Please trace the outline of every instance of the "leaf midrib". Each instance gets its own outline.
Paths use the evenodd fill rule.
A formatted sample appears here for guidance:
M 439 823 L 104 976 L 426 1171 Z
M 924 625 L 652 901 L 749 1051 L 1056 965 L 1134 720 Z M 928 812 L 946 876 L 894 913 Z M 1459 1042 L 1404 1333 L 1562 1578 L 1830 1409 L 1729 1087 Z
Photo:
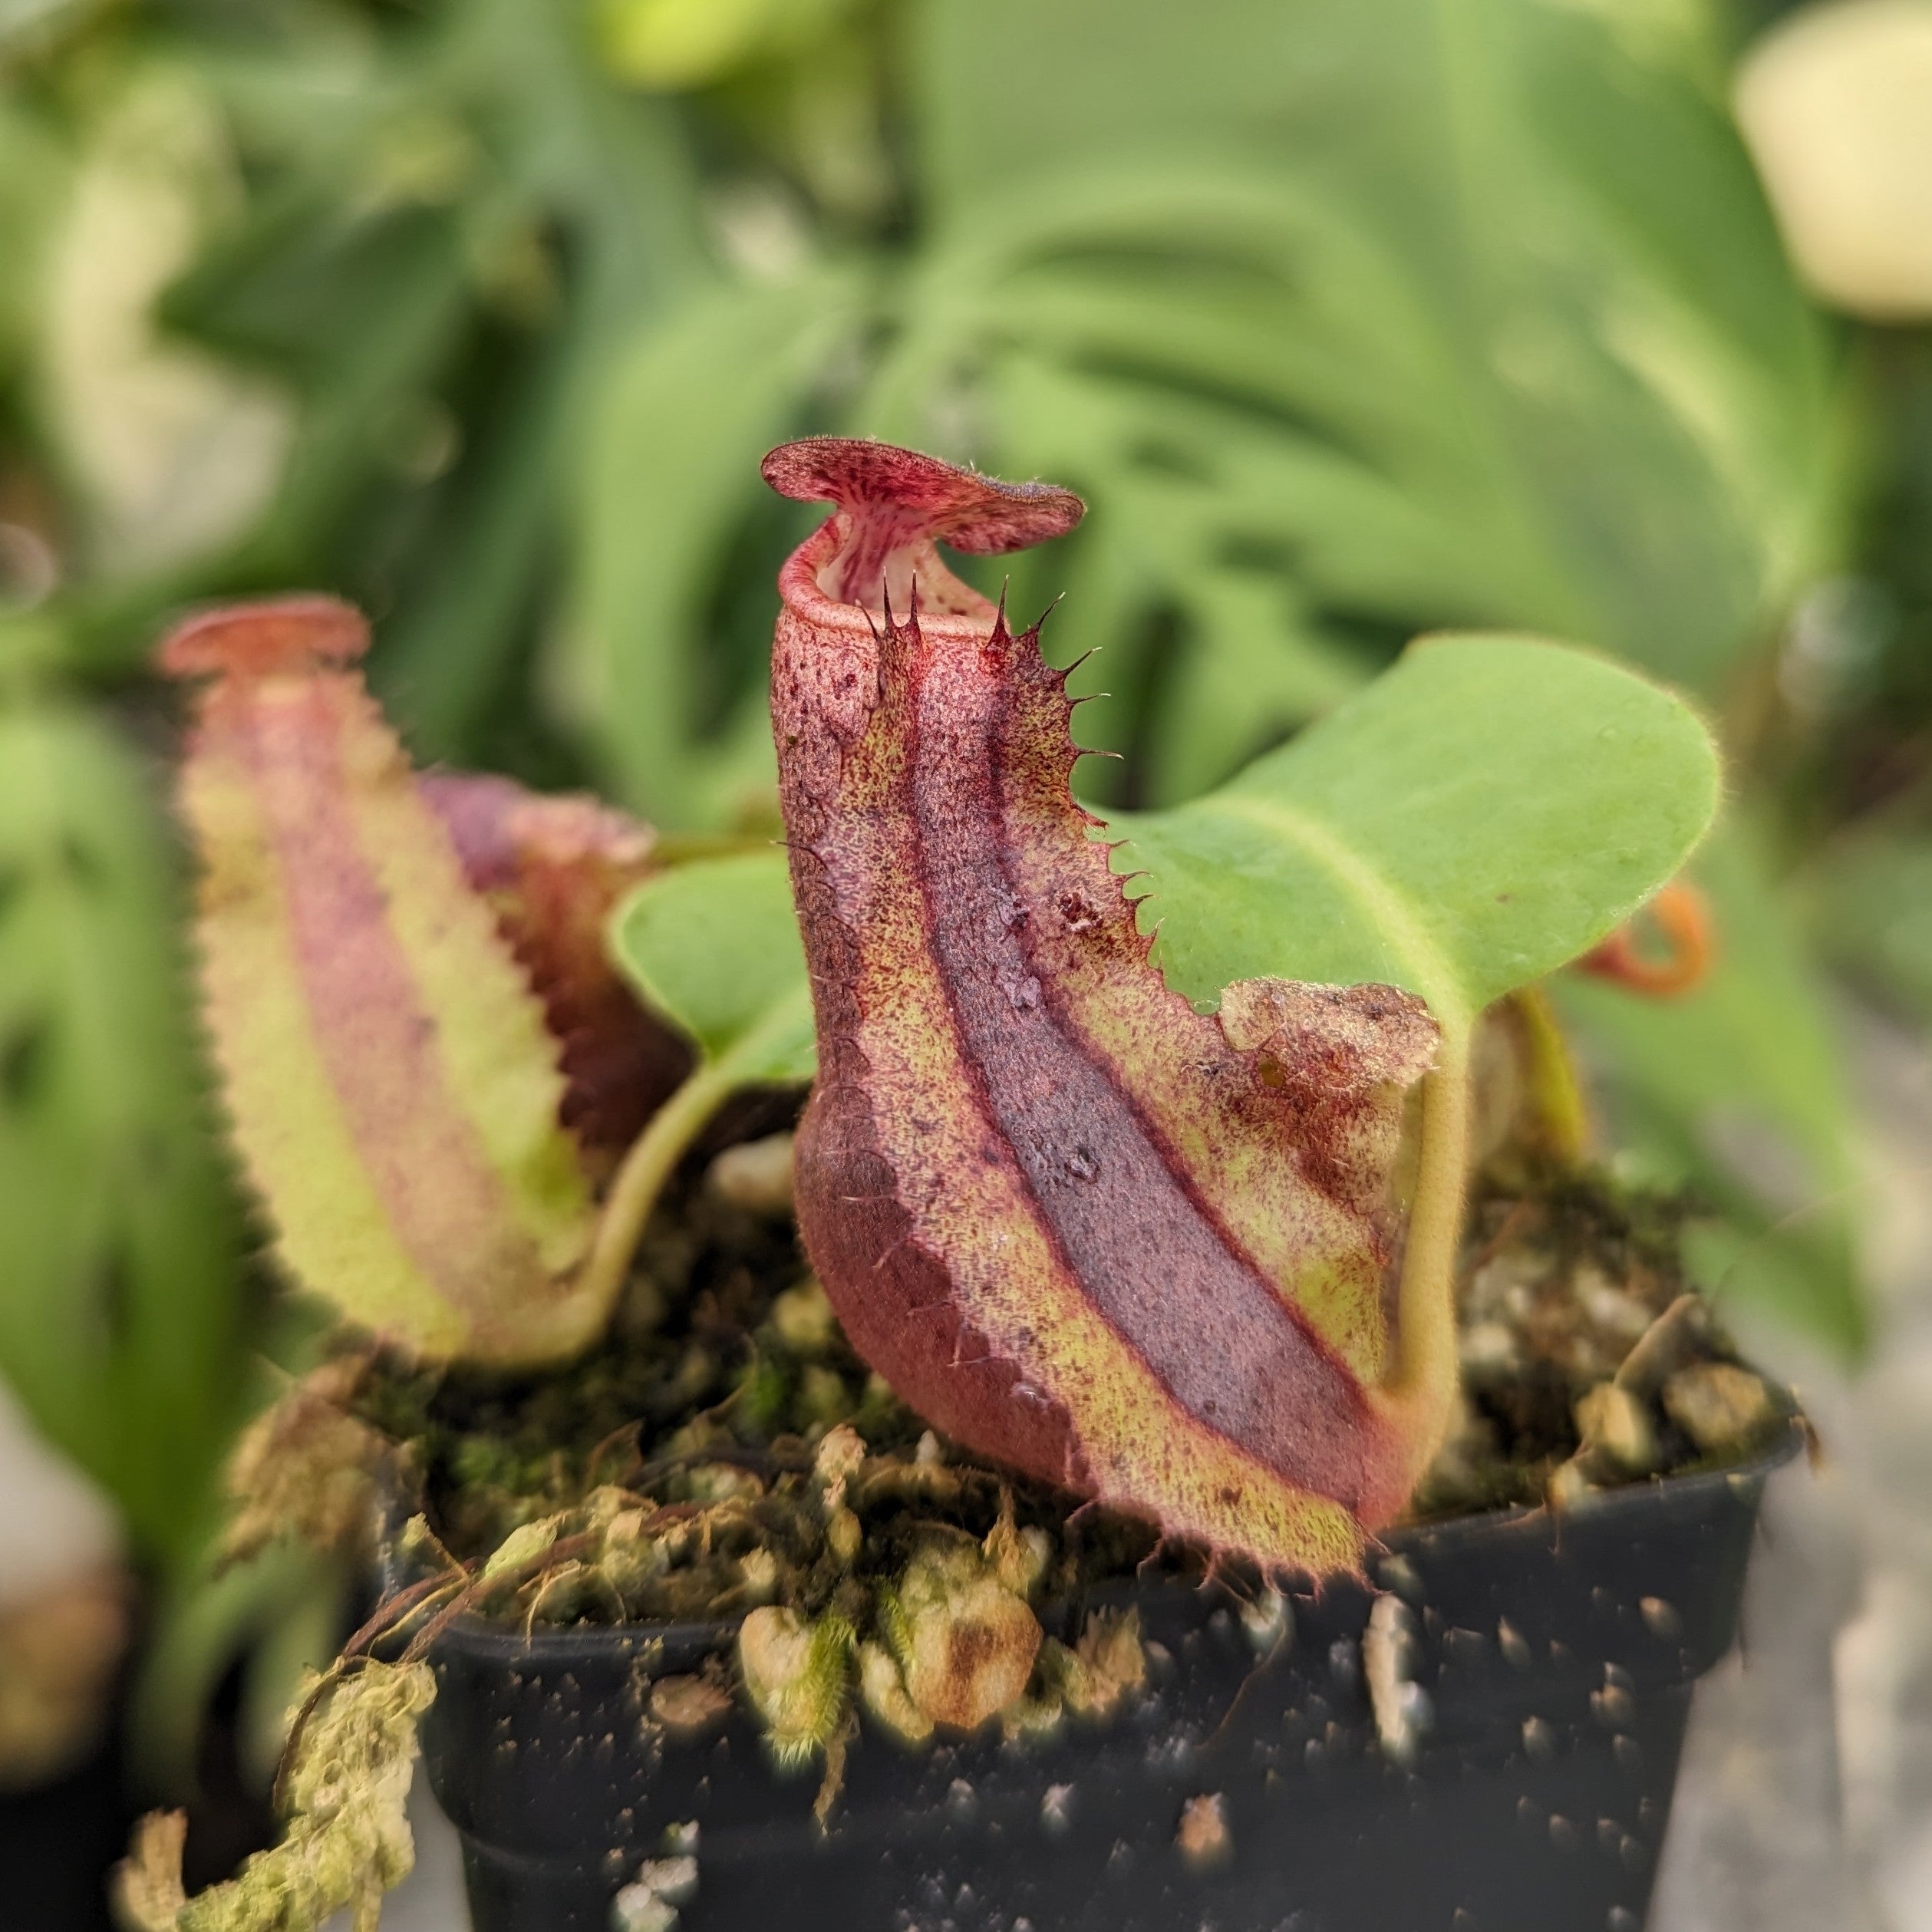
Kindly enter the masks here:
M 1320 821 L 1276 801 L 1249 795 L 1229 794 L 1204 803 L 1204 808 L 1254 823 L 1284 839 L 1327 874 L 1365 914 L 1375 930 L 1383 936 L 1407 975 L 1409 989 L 1422 995 L 1446 1031 L 1464 1034 L 1473 1020 L 1472 1003 L 1451 956 L 1434 938 L 1414 900 L 1383 871 Z

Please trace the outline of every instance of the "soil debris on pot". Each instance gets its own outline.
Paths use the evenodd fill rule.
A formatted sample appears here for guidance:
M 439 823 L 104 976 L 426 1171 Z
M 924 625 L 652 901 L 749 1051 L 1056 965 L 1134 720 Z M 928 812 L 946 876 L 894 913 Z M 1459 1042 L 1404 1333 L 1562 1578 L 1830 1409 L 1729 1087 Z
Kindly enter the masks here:
M 1176 1847 L 1184 1860 L 1198 1870 L 1225 1862 L 1232 1855 L 1233 1842 L 1225 1796 L 1220 1792 L 1202 1794 L 1185 1801 L 1175 1836 Z
M 1586 1169 L 1542 1175 L 1517 1189 L 1479 1188 L 1472 1201 L 1458 1286 L 1462 1388 L 1456 1424 L 1409 1505 L 1412 1519 L 1425 1520 L 1507 1506 L 1566 1505 L 1591 1491 L 1745 1456 L 1777 1425 L 1779 1413 L 1766 1383 L 1742 1365 L 1686 1278 L 1680 1253 L 1687 1206 L 1678 1197 L 1621 1189 Z

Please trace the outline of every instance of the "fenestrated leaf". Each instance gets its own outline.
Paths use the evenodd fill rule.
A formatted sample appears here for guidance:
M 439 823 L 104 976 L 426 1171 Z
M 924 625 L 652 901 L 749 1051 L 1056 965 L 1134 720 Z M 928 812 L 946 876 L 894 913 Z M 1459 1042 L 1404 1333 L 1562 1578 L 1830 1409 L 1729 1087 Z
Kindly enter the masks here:
M 1080 557 L 1057 653 L 1105 642 L 1084 741 L 1135 747 L 1144 795 L 1165 804 L 1201 767 L 1168 734 L 1214 618 L 1195 587 L 1229 562 L 1296 592 L 1303 615 L 1252 631 L 1291 658 L 1311 631 L 1327 646 L 1452 622 L 1522 626 L 1616 650 L 1671 678 L 1713 691 L 1827 542 L 1838 477 L 1826 344 L 1793 281 L 1724 104 L 1703 8 L 1640 30 L 1615 11 L 1491 0 L 1445 10 L 1421 0 L 1210 0 L 1185 9 L 1104 0 L 938 0 L 914 16 L 912 42 L 926 233 L 879 377 L 850 420 L 868 434 L 955 440 L 1007 473 L 1060 475 L 1096 500 L 1080 549 L 1107 548 L 1110 611 L 1084 611 Z M 1220 772 L 1295 714 L 1278 701 L 1224 714 Z M 1179 613 L 1184 644 L 1164 666 L 1155 615 Z
M 918 224 L 908 249 L 840 300 L 878 312 L 871 376 L 849 406 L 823 381 L 841 426 L 1085 490 L 1096 508 L 1047 586 L 1018 565 L 1014 608 L 1070 592 L 1048 646 L 1059 662 L 1105 645 L 1073 688 L 1097 697 L 1077 727 L 1083 741 L 1127 752 L 1122 771 L 1089 775 L 1096 796 L 1165 804 L 1193 794 L 1345 694 L 1414 631 L 1448 624 L 1518 626 L 1609 649 L 1714 696 L 1782 602 L 1829 552 L 1843 474 L 1828 344 L 1792 277 L 1723 101 L 1701 7 L 1640 32 L 1605 10 L 1486 0 L 1445 12 L 1422 0 L 1208 0 L 1181 12 L 1145 0 L 935 0 L 909 21 Z M 613 646 L 710 674 L 724 569 L 714 543 L 666 560 L 703 579 L 659 631 L 609 629 Z M 649 420 L 611 430 L 641 461 L 671 451 Z M 604 728 L 628 736 L 662 729 L 640 710 L 610 706 Z M 712 516 L 740 528 L 747 513 L 721 491 Z M 800 328 L 783 354 L 826 361 Z M 815 373 L 793 368 L 790 393 L 809 394 Z
M 705 1060 L 735 1085 L 803 1083 L 813 1077 L 815 1060 L 809 987 L 783 852 L 773 850 L 697 861 L 672 869 L 636 889 L 614 915 L 611 929 L 613 953 L 642 998 L 694 1040 Z
M 1703 724 L 1680 699 L 1602 658 L 1533 639 L 1448 637 L 1419 641 L 1373 686 L 1212 794 L 1169 811 L 1116 817 L 1116 869 L 1150 875 L 1136 883 L 1145 931 L 1159 925 L 1156 955 L 1174 984 L 1201 1001 L 1234 980 L 1271 974 L 1326 982 L 1387 981 L 1421 994 L 1446 1028 L 1464 1029 L 1484 1005 L 1574 958 L 1627 916 L 1677 869 L 1709 825 L 1720 797 L 1718 757 Z

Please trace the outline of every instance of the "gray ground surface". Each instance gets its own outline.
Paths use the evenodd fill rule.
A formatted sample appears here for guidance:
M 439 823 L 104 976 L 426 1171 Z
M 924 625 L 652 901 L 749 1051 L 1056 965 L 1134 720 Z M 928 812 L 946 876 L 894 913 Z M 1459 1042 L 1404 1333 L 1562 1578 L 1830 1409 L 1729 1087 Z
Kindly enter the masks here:
M 1807 1356 L 1772 1333 L 1747 1334 L 1752 1353 L 1798 1389 L 1824 1442 L 1822 1466 L 1788 1469 L 1774 1486 L 1747 1596 L 1743 1644 L 1702 1688 L 1652 1923 L 1660 1932 L 1932 1932 L 1932 1063 L 1917 1040 L 1856 1013 L 1845 1024 L 1871 1140 L 1868 1232 L 1879 1311 L 1873 1361 L 1855 1376 Z

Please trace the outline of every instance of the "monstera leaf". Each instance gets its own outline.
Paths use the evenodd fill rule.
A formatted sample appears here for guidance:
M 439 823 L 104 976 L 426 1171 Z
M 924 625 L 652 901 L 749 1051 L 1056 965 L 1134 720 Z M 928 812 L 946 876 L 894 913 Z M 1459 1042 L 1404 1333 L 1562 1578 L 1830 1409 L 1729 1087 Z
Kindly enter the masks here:
M 1281 585 L 1334 636 L 1353 627 L 1501 621 L 1613 649 L 1678 681 L 1714 691 L 1816 553 L 1833 476 L 1825 345 L 1792 279 L 1694 28 L 1637 31 L 1609 12 L 1494 0 L 1446 12 L 1409 0 L 1271 6 L 1223 0 L 1191 10 L 941 1 L 921 15 L 925 176 L 934 232 L 896 344 L 867 401 L 879 434 L 958 386 L 993 461 L 1109 485 L 1090 540 L 1123 498 L 1146 490 L 1120 540 L 1142 551 L 1141 612 L 1167 600 L 1198 639 L 1218 628 L 1192 587 L 1244 572 Z M 1062 651 L 1131 631 L 1111 613 L 1083 618 L 1077 575 Z M 1202 763 L 1165 769 L 1152 724 L 1152 796 L 1198 790 Z M 1161 697 L 1184 717 L 1192 649 Z M 1132 742 L 1094 706 L 1091 729 Z M 1131 691 L 1135 675 L 1110 661 L 1106 681 Z
M 711 823 L 743 815 L 766 765 L 758 621 L 724 585 L 753 551 L 784 540 L 765 512 L 716 482 L 790 426 L 826 421 L 1070 483 L 1096 504 L 1048 579 L 1030 558 L 1014 563 L 1011 601 L 1028 613 L 1066 591 L 1045 648 L 1074 672 L 1078 740 L 1124 754 L 1082 770 L 1081 787 L 1102 805 L 1168 806 L 1198 795 L 1343 697 L 1413 632 L 1446 625 L 1524 628 L 1611 650 L 1716 701 L 1805 579 L 1829 559 L 1845 480 L 1828 345 L 1794 283 L 1723 99 L 1722 67 L 1700 8 L 1647 17 L 1528 0 L 1482 0 L 1446 13 L 1414 1 L 1212 0 L 1198 8 L 933 0 L 911 13 L 919 226 L 872 279 L 747 284 L 719 293 L 712 335 L 648 331 L 635 348 L 628 409 L 604 420 L 570 645 L 586 729 L 605 765 L 668 823 Z M 678 514 L 633 516 L 617 486 L 628 452 L 707 493 L 705 530 Z M 814 345 L 803 320 L 748 384 L 725 341 L 783 329 L 793 315 L 825 329 Z M 1786 1302 L 1844 1303 L 1842 1266 L 1800 1264 Z M 1725 1162 L 1698 1154 L 1687 1171 L 1709 1197 L 1746 1213 Z M 1839 1099 L 1822 1097 L 1812 1125 L 1848 1160 L 1851 1128 Z M 1616 1100 L 1620 1120 L 1670 1103 L 1655 1088 Z M 1663 1009 L 1623 1002 L 1619 1022 L 1635 1037 Z M 1671 1129 L 1683 1149 L 1705 1144 L 1687 1117 Z M 672 710 L 613 697 L 667 691 Z
M 806 417 L 973 459 L 999 473 L 1060 477 L 1096 506 L 1050 585 L 1019 563 L 1015 608 L 1068 592 L 1048 645 L 1059 663 L 1106 648 L 1076 678 L 1082 742 L 1124 750 L 1122 771 L 1083 774 L 1100 798 L 1165 804 L 1198 793 L 1342 695 L 1415 631 L 1451 623 L 1528 628 L 1612 650 L 1677 681 L 1715 694 L 1821 552 L 1837 480 L 1826 347 L 1792 280 L 1703 50 L 1687 35 L 1545 0 L 1484 0 L 1446 12 L 1416 0 L 1210 0 L 1181 12 L 1142 0 L 932 0 L 911 12 L 919 229 L 870 290 L 809 275 L 723 295 L 710 342 L 675 329 L 640 342 L 626 409 L 603 424 L 575 644 L 595 689 L 613 691 L 675 660 L 672 723 L 650 706 L 608 704 L 585 716 L 606 757 L 658 817 L 701 821 L 727 802 L 657 757 L 663 738 L 743 747 L 762 698 L 755 632 L 716 585 L 764 526 L 747 495 L 715 494 L 695 544 L 684 515 L 624 514 L 622 449 L 665 478 L 746 474 L 759 445 Z M 728 343 L 787 328 L 780 352 L 749 364 Z M 864 315 L 878 346 L 848 402 Z

